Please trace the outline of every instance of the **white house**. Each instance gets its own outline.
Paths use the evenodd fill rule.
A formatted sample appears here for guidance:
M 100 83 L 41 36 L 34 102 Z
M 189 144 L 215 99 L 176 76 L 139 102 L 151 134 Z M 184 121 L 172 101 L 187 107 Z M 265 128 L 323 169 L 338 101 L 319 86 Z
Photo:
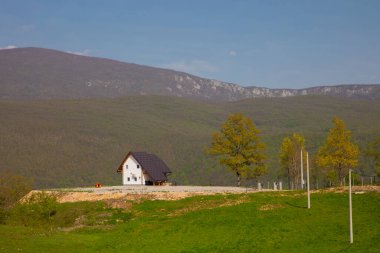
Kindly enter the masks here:
M 123 185 L 160 185 L 168 181 L 167 175 L 171 173 L 170 169 L 167 166 L 162 160 L 155 155 L 144 152 L 129 152 L 118 168 L 117 172 L 122 174 Z

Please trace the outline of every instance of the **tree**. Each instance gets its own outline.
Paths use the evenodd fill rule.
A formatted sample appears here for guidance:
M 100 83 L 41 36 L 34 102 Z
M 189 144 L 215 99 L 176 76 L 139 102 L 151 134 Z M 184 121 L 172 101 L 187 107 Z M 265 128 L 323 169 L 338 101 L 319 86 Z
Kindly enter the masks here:
M 295 133 L 290 137 L 285 137 L 282 142 L 280 150 L 280 163 L 283 170 L 288 178 L 288 185 L 290 189 L 294 189 L 296 187 L 301 185 L 300 175 L 301 155 L 301 149 L 303 152 L 303 159 L 304 167 L 306 167 L 306 151 L 304 145 L 305 141 L 304 137 L 296 133 Z
M 349 169 L 356 167 L 358 163 L 359 148 L 356 144 L 351 143 L 351 132 L 345 128 L 345 124 L 343 120 L 336 117 L 332 120 L 334 125 L 330 130 L 325 143 L 319 150 L 317 158 L 317 165 L 324 169 L 327 173 L 331 180 L 332 178 L 335 182 L 339 181 L 342 186 L 343 179 L 347 174 Z
M 208 154 L 216 155 L 220 157 L 219 163 L 226 166 L 231 170 L 236 173 L 238 187 L 241 183 L 241 178 L 256 178 L 266 173 L 265 159 L 264 150 L 265 146 L 259 139 L 259 132 L 252 120 L 240 113 L 239 113 L 229 115 L 226 121 L 221 125 L 220 130 L 212 135 L 212 141 L 211 146 L 208 150 Z
M 373 159 L 377 175 L 380 177 L 380 136 L 373 141 L 374 142 L 369 143 L 367 151 L 365 152 L 367 157 L 371 158 Z

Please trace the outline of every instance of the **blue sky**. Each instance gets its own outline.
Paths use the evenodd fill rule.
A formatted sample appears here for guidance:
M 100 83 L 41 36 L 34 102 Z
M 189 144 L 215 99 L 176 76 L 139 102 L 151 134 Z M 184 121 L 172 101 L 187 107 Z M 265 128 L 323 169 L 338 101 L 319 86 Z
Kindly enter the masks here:
M 298 88 L 322 85 L 380 83 L 380 0 L 297 0 L 228 1 L 218 0 L 142 0 L 138 1 L 56 0 L 35 1 L 0 0 L 0 48 L 25 47 L 31 46 L 49 48 L 91 56 L 110 58 L 122 61 L 179 70 L 204 77 L 246 85 L 252 85 L 273 88 Z

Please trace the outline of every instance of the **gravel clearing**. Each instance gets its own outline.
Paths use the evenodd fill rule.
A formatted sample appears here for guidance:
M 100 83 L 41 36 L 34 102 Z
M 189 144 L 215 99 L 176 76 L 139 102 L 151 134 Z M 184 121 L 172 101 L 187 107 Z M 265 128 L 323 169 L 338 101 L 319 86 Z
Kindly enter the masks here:
M 242 193 L 256 191 L 252 189 L 254 188 L 236 187 L 212 186 L 143 186 L 140 185 L 136 186 L 107 186 L 99 188 L 79 188 L 63 189 L 59 189 L 65 191 L 65 190 L 74 191 L 84 192 L 103 193 L 115 192 L 124 193 L 129 193 L 140 194 L 160 192 L 178 192 L 201 193 L 212 193 L 216 194 L 219 193 Z
M 35 190 L 30 192 L 25 198 L 36 192 L 42 191 L 56 196 L 58 202 L 64 203 L 65 202 L 92 201 L 102 201 L 115 203 L 115 205 L 124 205 L 127 200 L 139 200 L 143 199 L 156 200 L 176 200 L 199 195 L 232 194 L 254 193 L 259 191 L 253 188 L 237 187 L 209 186 L 142 186 L 107 186 L 99 188 L 92 187 L 86 188 L 67 188 L 43 190 Z M 380 191 L 380 186 L 356 186 L 352 188 L 354 192 Z M 333 188 L 317 190 L 312 191 L 312 193 L 323 191 L 341 192 L 348 191 L 348 187 L 339 187 L 337 188 Z M 261 191 L 274 191 L 272 190 L 264 189 Z M 301 194 L 306 194 L 306 192 L 302 192 Z
M 67 202 L 90 201 L 108 201 L 112 200 L 114 201 L 137 200 L 143 199 L 158 200 L 176 200 L 199 195 L 231 194 L 237 194 L 258 192 L 252 188 L 236 187 L 210 186 L 138 186 L 107 186 L 99 188 L 92 187 L 90 188 L 68 188 L 44 190 L 43 191 L 56 196 L 58 201 L 62 203 Z M 40 190 L 34 190 L 27 195 L 26 198 L 32 194 Z

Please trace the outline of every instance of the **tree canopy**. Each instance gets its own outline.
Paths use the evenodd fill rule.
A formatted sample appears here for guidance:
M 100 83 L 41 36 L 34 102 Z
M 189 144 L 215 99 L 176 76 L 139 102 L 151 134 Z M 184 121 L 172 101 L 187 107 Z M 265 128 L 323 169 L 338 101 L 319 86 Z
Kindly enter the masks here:
M 358 161 L 359 150 L 357 145 L 351 142 L 351 132 L 347 130 L 345 124 L 343 120 L 337 117 L 333 119 L 334 126 L 330 130 L 326 140 L 325 144 L 319 149 L 317 159 L 317 165 L 324 169 L 326 173 L 330 176 L 330 179 L 341 184 L 343 179 L 347 174 L 349 169 L 357 167 Z
M 295 133 L 290 137 L 285 137 L 282 142 L 280 150 L 280 162 L 283 172 L 288 178 L 289 189 L 293 189 L 301 185 L 301 179 L 300 175 L 301 165 L 301 149 L 303 152 L 303 162 L 306 167 L 306 159 L 305 140 L 303 136 L 299 134 Z
M 380 136 L 370 143 L 369 142 L 368 149 L 366 152 L 366 156 L 372 158 L 374 161 L 374 163 L 377 175 L 380 176 Z
M 251 118 L 249 118 L 240 113 L 239 113 L 229 115 L 226 121 L 221 126 L 219 131 L 215 132 L 212 136 L 212 141 L 211 146 L 208 150 L 209 154 L 220 156 L 219 163 L 226 166 L 236 174 L 239 186 L 241 177 L 246 178 L 256 178 L 266 173 L 265 158 L 264 151 L 265 147 L 259 138 L 259 131 L 256 127 Z

